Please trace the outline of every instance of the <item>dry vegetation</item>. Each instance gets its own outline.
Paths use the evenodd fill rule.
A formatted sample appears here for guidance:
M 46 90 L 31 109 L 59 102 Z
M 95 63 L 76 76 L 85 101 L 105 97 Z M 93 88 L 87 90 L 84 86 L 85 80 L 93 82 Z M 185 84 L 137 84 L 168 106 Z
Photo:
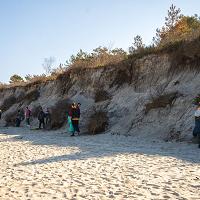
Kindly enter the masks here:
M 0 110 L 2 110 L 4 112 L 8 110 L 11 106 L 17 102 L 17 100 L 15 96 L 13 95 L 10 96 L 4 100 L 1 106 L 0 105 Z
M 168 106 L 172 107 L 174 103 L 177 98 L 181 96 L 181 94 L 177 92 L 172 92 L 167 94 L 161 95 L 152 99 L 151 102 L 147 103 L 145 106 L 145 114 L 147 114 L 150 110 L 160 108 L 164 108 Z
M 5 122 L 6 122 L 5 126 L 15 126 L 17 113 L 18 112 L 17 109 L 13 111 L 6 114 L 5 117 Z
M 21 100 L 26 101 L 30 102 L 35 101 L 39 98 L 40 94 L 40 92 L 36 89 L 32 89 L 34 90 L 31 90 L 25 94 L 24 98 Z
M 181 139 L 181 132 L 174 129 L 171 129 L 173 130 L 169 130 L 171 131 L 169 132 L 164 140 L 165 141 L 167 142 L 172 141 L 177 141 L 175 142 L 181 141 L 182 137 Z
M 94 101 L 95 99 L 95 103 L 105 101 L 110 99 L 110 95 L 107 91 L 103 90 L 97 90 L 95 94 Z
M 72 102 L 68 99 L 61 99 L 63 100 L 59 100 L 54 106 L 50 108 L 51 112 L 51 127 L 52 129 L 61 128 L 66 121 L 67 123 L 67 113 L 71 103 Z
M 93 52 L 88 54 L 88 53 L 81 50 L 75 55 L 72 55 L 69 61 L 67 62 L 68 66 L 73 67 L 93 68 L 102 67 L 104 66 L 116 64 L 123 60 L 127 57 L 127 53 L 122 49 L 117 49 L 109 50 L 108 48 L 100 46 L 92 51 Z
M 106 112 L 102 111 L 95 111 L 94 114 L 91 115 L 89 121 L 88 126 L 88 130 L 89 134 L 98 134 L 106 131 L 107 128 L 109 123 L 109 120 Z
M 195 39 L 196 40 L 190 41 L 186 41 L 184 42 L 182 41 L 178 43 L 178 48 L 171 53 L 171 63 L 170 72 L 173 72 L 185 70 L 198 70 L 199 72 L 200 66 L 200 36 Z
M 128 71 L 127 73 L 127 70 L 119 70 L 116 75 L 115 79 L 113 81 L 110 86 L 111 87 L 115 86 L 120 87 L 124 84 L 127 83 L 129 84 L 131 81 L 131 75 Z

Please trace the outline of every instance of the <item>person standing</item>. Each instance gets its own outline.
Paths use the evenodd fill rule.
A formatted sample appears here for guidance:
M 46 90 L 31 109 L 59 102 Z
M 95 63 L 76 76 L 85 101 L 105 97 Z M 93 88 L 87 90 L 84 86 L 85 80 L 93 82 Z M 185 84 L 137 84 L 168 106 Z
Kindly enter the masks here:
M 74 133 L 70 136 L 74 136 L 74 135 L 76 131 L 79 135 L 80 133 L 79 125 L 80 113 L 80 108 L 77 104 L 73 103 L 72 112 L 72 124 L 74 129 Z
M 198 137 L 198 143 L 199 143 L 198 147 L 200 148 L 200 101 L 198 105 L 198 106 L 195 112 L 195 126 L 193 131 L 193 135 L 194 137 Z
M 25 117 L 27 126 L 30 127 L 30 123 L 31 111 L 27 105 L 25 112 Z
M 46 118 L 45 123 L 47 126 L 50 125 L 51 121 L 51 114 L 49 108 L 47 108 L 45 114 L 45 120 Z
M 80 111 L 81 103 L 78 103 L 77 106 L 77 108 L 80 115 Z
M 38 115 L 39 124 L 39 128 L 40 130 L 42 125 L 43 129 L 45 129 L 45 114 L 42 108 L 41 107 L 39 114 Z
M 0 110 L 0 119 L 1 121 L 2 114 L 2 110 Z
M 67 119 L 69 127 L 68 129 L 69 131 L 72 135 L 70 136 L 74 136 L 74 128 L 72 122 L 72 112 L 73 104 L 69 107 Z
M 23 116 L 21 110 L 18 110 L 18 112 L 16 118 L 16 127 L 20 127 L 21 121 L 23 120 Z

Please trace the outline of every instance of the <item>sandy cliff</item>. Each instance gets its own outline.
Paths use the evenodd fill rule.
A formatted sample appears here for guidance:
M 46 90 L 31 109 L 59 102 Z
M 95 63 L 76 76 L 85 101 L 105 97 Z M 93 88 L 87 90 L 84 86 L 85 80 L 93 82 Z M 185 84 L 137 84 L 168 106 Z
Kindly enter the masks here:
M 39 106 L 51 108 L 53 115 L 52 128 L 58 128 L 63 127 L 66 121 L 65 114 L 69 103 L 73 101 L 81 102 L 82 108 L 81 128 L 83 132 L 88 132 L 88 125 L 91 120 L 91 115 L 96 113 L 96 117 L 99 111 L 104 112 L 104 116 L 108 117 L 108 124 L 104 123 L 104 119 L 97 119 L 96 125 L 105 126 L 106 131 L 116 134 L 122 134 L 141 135 L 167 139 L 181 139 L 190 137 L 193 126 L 193 114 L 195 107 L 192 103 L 194 98 L 200 93 L 200 76 L 199 72 L 200 62 L 200 41 L 199 38 L 194 41 L 189 42 L 180 45 L 173 49 L 169 49 L 137 58 L 131 58 L 116 65 L 107 66 L 98 68 L 74 68 L 59 76 L 56 80 L 37 83 L 28 84 L 24 86 L 6 88 L 0 91 L 0 107 L 3 111 L 3 116 L 2 125 L 13 125 L 14 120 L 17 110 L 23 108 L 28 105 L 33 111 L 34 120 L 31 124 L 36 125 L 37 121 L 36 117 Z M 92 122 L 95 124 L 95 114 Z

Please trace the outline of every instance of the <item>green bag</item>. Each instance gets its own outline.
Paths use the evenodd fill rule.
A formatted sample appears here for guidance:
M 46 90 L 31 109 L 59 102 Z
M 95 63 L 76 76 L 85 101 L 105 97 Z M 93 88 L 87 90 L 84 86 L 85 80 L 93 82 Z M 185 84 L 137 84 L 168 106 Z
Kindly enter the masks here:
M 74 132 L 74 128 L 72 122 L 71 117 L 68 116 L 68 120 L 69 128 L 68 127 L 69 132 L 73 132 L 72 133 Z

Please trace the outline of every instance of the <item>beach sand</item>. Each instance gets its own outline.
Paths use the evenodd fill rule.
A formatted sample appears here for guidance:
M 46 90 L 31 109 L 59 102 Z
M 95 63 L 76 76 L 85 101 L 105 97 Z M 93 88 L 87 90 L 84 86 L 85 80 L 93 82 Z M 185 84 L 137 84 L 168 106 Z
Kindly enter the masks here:
M 2 200 L 32 200 L 58 199 L 85 200 L 83 199 L 96 200 L 113 199 L 117 200 L 134 199 L 138 200 L 143 199 L 161 200 L 166 199 L 196 200 L 200 199 L 200 151 L 195 144 L 191 144 L 184 142 L 178 143 L 168 142 L 147 138 L 106 134 L 91 136 L 83 136 L 71 137 L 66 133 L 61 133 L 62 131 L 54 131 L 50 132 L 44 131 L 31 131 L 27 129 L 5 128 L 0 128 L 0 198 Z

